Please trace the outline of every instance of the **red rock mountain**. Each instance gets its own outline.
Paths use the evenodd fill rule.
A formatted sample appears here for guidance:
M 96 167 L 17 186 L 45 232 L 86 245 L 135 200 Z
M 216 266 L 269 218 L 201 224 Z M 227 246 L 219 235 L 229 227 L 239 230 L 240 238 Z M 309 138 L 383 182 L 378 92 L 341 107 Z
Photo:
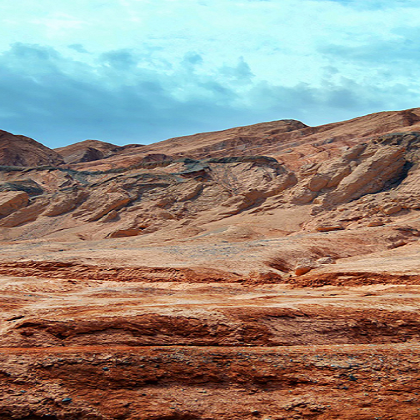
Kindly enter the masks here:
M 301 122 L 293 120 L 281 120 L 230 129 L 175 138 L 148 145 L 131 144 L 120 146 L 96 140 L 87 140 L 53 150 L 27 137 L 14 135 L 0 130 L 0 163 L 4 165 L 26 166 L 59 165 L 64 162 L 72 165 L 73 169 L 88 170 L 105 170 L 117 167 L 126 167 L 143 162 L 182 158 L 204 159 L 214 157 L 263 155 L 274 157 L 288 167 L 296 169 L 304 163 L 324 160 L 334 156 L 340 148 L 350 146 L 386 133 L 415 131 L 420 129 L 420 107 L 411 110 L 382 112 L 361 117 L 346 121 L 314 127 L 309 127 Z
M 56 152 L 61 155 L 66 163 L 71 163 L 88 162 L 102 159 L 114 154 L 124 148 L 113 144 L 95 140 L 86 140 L 81 142 L 75 143 L 68 146 L 55 149 Z
M 56 166 L 63 163 L 62 157 L 55 151 L 30 138 L 19 135 L 14 135 L 8 132 L 0 130 L 0 165 L 13 166 Z
M 351 146 L 379 135 L 394 132 L 403 132 L 420 130 L 420 108 L 393 112 L 382 112 L 361 117 L 346 121 L 314 127 L 309 127 L 299 121 L 289 120 L 283 120 L 257 124 L 220 131 L 175 138 L 145 146 L 129 145 L 115 151 L 114 155 L 104 160 L 98 160 L 93 163 L 84 163 L 74 166 L 75 169 L 102 170 L 138 164 L 148 155 L 162 155 L 171 157 L 175 159 L 185 157 L 196 159 L 202 159 L 214 157 L 261 155 L 274 157 L 291 169 L 297 169 L 301 164 L 328 159 L 337 155 L 343 147 Z

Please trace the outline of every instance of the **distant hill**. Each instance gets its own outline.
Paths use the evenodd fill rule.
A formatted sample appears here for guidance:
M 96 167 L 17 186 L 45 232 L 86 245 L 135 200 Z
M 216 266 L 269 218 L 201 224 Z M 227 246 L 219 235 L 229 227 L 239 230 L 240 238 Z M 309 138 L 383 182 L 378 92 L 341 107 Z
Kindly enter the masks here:
M 146 156 L 153 155 L 164 155 L 175 159 L 184 158 L 200 159 L 239 156 L 262 155 L 273 157 L 291 169 L 295 170 L 303 164 L 320 162 L 339 155 L 342 149 L 387 133 L 420 131 L 420 107 L 410 110 L 382 112 L 356 118 L 346 121 L 312 127 L 295 120 L 282 120 L 229 129 L 221 131 L 202 133 L 181 137 L 174 138 L 144 146 L 134 145 L 128 145 L 115 151 L 112 156 L 104 160 L 100 159 L 95 161 L 76 164 L 73 168 L 83 170 L 106 170 L 118 167 L 124 167 L 141 163 Z
M 96 140 L 87 140 L 75 143 L 68 146 L 55 149 L 55 151 L 61 155 L 66 163 L 75 163 L 96 161 L 102 159 L 111 155 L 124 148 L 113 144 Z
M 59 165 L 66 164 L 77 170 L 105 170 L 128 167 L 150 161 L 185 158 L 198 159 L 262 155 L 273 157 L 290 169 L 295 170 L 304 164 L 317 163 L 338 156 L 343 149 L 388 133 L 420 131 L 420 107 L 408 110 L 380 112 L 356 118 L 346 121 L 311 127 L 297 120 L 281 120 L 256 124 L 219 131 L 202 133 L 169 139 L 149 145 L 133 144 L 121 146 L 97 140 L 87 140 L 52 150 L 27 137 L 14 135 L 0 130 L 0 164 L 5 165 L 26 166 Z
M 56 166 L 61 164 L 64 162 L 61 156 L 55 151 L 28 137 L 20 135 L 15 135 L 6 131 L 0 130 L 0 165 L 11 166 L 20 166 L 24 167 L 31 166 L 42 166 L 46 165 L 51 166 Z

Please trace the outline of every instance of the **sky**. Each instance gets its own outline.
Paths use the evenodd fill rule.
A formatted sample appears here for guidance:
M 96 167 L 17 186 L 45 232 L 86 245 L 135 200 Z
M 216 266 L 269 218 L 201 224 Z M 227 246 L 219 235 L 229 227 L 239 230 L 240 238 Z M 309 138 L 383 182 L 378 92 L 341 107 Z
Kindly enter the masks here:
M 173 137 L 281 119 L 297 119 L 311 126 L 348 119 L 374 112 L 420 107 L 420 3 L 416 0 L 118 0 L 2 0 L 0 4 L 0 129 L 31 137 L 50 147 L 59 147 L 87 139 L 96 139 L 120 145 L 131 143 L 147 144 Z

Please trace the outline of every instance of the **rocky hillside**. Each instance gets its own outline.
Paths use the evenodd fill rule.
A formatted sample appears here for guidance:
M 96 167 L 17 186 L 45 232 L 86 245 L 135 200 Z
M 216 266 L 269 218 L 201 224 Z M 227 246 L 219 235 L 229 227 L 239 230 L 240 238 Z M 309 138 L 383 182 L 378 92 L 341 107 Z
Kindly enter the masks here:
M 8 166 L 0 167 L 0 240 L 54 239 L 59 240 L 98 240 L 133 237 L 159 242 L 163 237 L 177 239 L 209 237 L 237 241 L 264 237 L 285 236 L 302 232 L 352 231 L 371 226 L 386 226 L 399 217 L 414 214 L 420 207 L 420 198 L 418 161 L 420 156 L 420 132 L 414 131 L 419 120 L 420 109 L 381 113 L 344 122 L 313 128 L 292 120 L 280 121 L 169 140 L 149 146 L 131 145 L 122 147 L 91 140 L 61 149 L 62 156 L 30 139 L 3 132 L 0 143 L 9 156 L 16 152 L 16 159 L 7 160 Z M 263 152 L 270 156 L 252 155 L 253 152 Z M 88 165 L 89 170 L 74 169 Z M 397 129 L 401 131 L 382 134 Z
M 374 224 L 378 226 L 391 222 L 393 217 L 406 214 L 420 208 L 420 191 L 418 187 L 420 148 L 420 133 L 413 132 L 380 136 L 344 149 L 340 155 L 320 163 L 309 163 L 293 171 L 272 157 L 252 156 L 200 159 L 172 159 L 144 162 L 136 166 L 99 172 L 81 171 L 65 168 L 32 168 L 24 170 L 5 168 L 0 172 L 0 235 L 3 240 L 15 239 L 50 238 L 57 235 L 71 239 L 100 239 L 139 236 L 152 237 L 157 234 L 170 233 L 175 237 L 194 237 L 212 230 L 216 223 L 232 224 L 248 232 L 245 236 L 256 237 L 267 235 L 271 224 L 282 235 L 302 231 L 350 230 Z M 296 223 L 279 220 L 278 216 L 294 210 Z M 263 216 L 265 220 L 256 226 L 250 222 L 255 215 Z
M 57 166 L 63 163 L 63 159 L 61 155 L 38 142 L 30 138 L 19 135 L 14 135 L 8 132 L 0 130 L 0 165 L 9 166 L 17 166 L 24 167 L 49 165 L 50 166 Z
M 63 158 L 65 163 L 73 163 L 88 162 L 103 159 L 114 154 L 123 148 L 110 143 L 108 143 L 96 140 L 86 140 L 68 146 L 55 149 L 56 152 Z

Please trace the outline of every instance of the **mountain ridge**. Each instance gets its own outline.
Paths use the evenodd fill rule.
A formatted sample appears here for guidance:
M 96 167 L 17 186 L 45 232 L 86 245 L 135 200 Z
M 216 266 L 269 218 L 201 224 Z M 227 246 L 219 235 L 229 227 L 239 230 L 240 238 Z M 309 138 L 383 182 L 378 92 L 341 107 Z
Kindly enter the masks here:
M 41 154 L 38 150 L 36 155 L 49 153 L 53 158 L 18 160 L 16 155 L 25 156 L 25 150 L 21 149 L 19 153 L 6 152 L 12 148 L 11 143 L 2 147 L 3 153 L 1 164 L 12 166 L 41 166 L 46 164 L 63 165 L 79 170 L 104 170 L 131 166 L 150 160 L 160 160 L 185 158 L 202 159 L 216 157 L 254 155 L 267 155 L 275 158 L 291 169 L 296 169 L 304 163 L 318 162 L 325 158 L 337 156 L 337 148 L 352 146 L 364 140 L 368 140 L 378 135 L 396 132 L 420 131 L 420 108 L 398 111 L 385 111 L 343 121 L 312 127 L 295 120 L 281 120 L 261 123 L 212 132 L 199 133 L 187 136 L 172 138 L 148 145 L 134 144 L 119 146 L 98 140 L 86 140 L 56 149 L 49 149 L 44 146 Z M 22 146 L 26 137 L 21 137 L 2 131 Z

